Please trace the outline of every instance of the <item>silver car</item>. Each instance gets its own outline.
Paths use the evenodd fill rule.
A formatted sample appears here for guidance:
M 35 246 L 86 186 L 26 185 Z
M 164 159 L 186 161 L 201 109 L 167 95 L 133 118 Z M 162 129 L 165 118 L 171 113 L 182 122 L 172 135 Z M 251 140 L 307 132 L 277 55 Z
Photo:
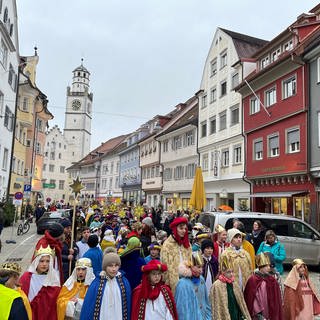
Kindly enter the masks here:
M 247 233 L 251 233 L 254 220 L 260 220 L 267 231 L 270 229 L 274 231 L 280 242 L 284 245 L 286 252 L 286 259 L 283 263 L 291 263 L 294 258 L 301 258 L 309 265 L 320 265 L 320 233 L 309 224 L 297 218 L 290 216 L 264 213 L 250 212 L 232 212 L 228 213 L 218 212 L 206 212 L 200 214 L 199 222 L 209 227 L 213 231 L 216 225 L 219 224 L 228 229 L 232 228 L 233 224 L 233 219 L 238 219 L 243 222 Z

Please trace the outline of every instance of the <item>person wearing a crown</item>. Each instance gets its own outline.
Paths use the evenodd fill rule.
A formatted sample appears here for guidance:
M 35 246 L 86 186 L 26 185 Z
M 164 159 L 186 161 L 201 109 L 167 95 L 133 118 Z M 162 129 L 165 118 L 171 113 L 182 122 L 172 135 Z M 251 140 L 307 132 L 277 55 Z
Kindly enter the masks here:
M 176 320 L 178 319 L 175 302 L 171 290 L 162 280 L 163 273 L 167 271 L 167 266 L 158 260 L 154 259 L 149 262 L 141 268 L 143 275 L 141 284 L 139 285 L 133 290 L 132 305 L 135 306 L 132 310 L 131 316 L 131 320 L 143 320 L 147 319 L 158 320 Z
M 19 290 L 18 286 L 18 282 L 21 271 L 21 267 L 17 263 L 13 262 L 7 262 L 0 265 L 0 319 L 21 320 L 32 320 L 31 308 L 27 298 L 23 292 Z
M 200 250 L 192 253 L 191 261 L 183 261 L 178 268 L 180 279 L 177 284 L 175 294 L 175 298 L 178 316 L 179 319 L 188 320 L 211 320 L 212 318 L 211 307 L 204 278 L 201 276 L 203 265 L 203 261 Z
M 255 259 L 258 269 L 255 270 L 254 274 L 249 277 L 244 291 L 244 295 L 246 303 L 252 319 L 257 320 L 264 319 L 279 320 L 283 320 L 282 307 L 282 299 L 279 285 L 277 281 L 270 273 L 270 260 L 269 255 L 262 253 L 257 255 Z
M 57 320 L 56 304 L 60 289 L 60 279 L 59 272 L 54 268 L 55 252 L 50 246 L 45 247 L 41 246 L 34 252 L 33 260 L 27 271 L 22 276 L 20 279 L 21 288 L 28 297 L 31 306 L 33 319 L 40 320 Z
M 226 255 L 222 255 L 220 259 L 220 273 L 217 279 L 213 284 L 210 291 L 210 298 L 212 309 L 212 320 L 238 320 L 242 319 L 251 320 L 251 316 L 250 315 L 244 299 L 243 293 L 237 281 L 235 281 L 234 272 L 234 267 L 232 261 L 230 261 Z
M 75 267 L 71 275 L 64 284 L 61 290 L 57 300 L 57 310 L 58 320 L 70 319 L 79 319 L 82 306 L 85 295 L 89 286 L 95 277 L 93 271 L 91 260 L 87 258 L 80 258 L 76 263 Z
M 320 299 L 318 294 L 314 285 L 309 277 L 307 265 L 305 263 L 302 259 L 294 259 L 292 264 L 293 264 L 292 270 L 289 273 L 284 283 L 284 301 L 283 305 L 284 311 L 284 320 L 310 320 L 314 319 L 314 316 L 320 314 Z

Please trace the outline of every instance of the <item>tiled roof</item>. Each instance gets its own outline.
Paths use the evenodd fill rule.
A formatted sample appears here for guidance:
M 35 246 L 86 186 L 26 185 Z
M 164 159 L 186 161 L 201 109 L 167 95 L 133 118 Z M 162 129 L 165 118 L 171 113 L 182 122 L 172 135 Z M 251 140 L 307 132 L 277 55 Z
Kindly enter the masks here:
M 238 55 L 240 59 L 243 58 L 248 58 L 252 56 L 256 51 L 264 46 L 268 43 L 268 41 L 243 34 L 231 31 L 223 28 L 218 28 L 227 34 L 232 38 Z

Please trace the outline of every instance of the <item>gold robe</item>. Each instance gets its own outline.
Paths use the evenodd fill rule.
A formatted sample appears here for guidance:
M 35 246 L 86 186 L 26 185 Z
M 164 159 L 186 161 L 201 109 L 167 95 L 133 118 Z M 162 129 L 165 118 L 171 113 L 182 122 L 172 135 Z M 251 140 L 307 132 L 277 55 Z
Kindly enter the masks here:
M 57 300 L 57 312 L 58 320 L 64 320 L 67 306 L 69 300 L 75 297 L 82 299 L 84 299 L 85 296 L 88 288 L 88 285 L 84 285 L 84 283 L 74 282 L 74 286 L 70 292 L 64 285 L 61 289 L 60 293 Z
M 252 264 L 250 256 L 248 252 L 241 248 L 239 252 L 238 252 L 231 247 L 228 247 L 222 254 L 220 258 L 220 269 L 221 271 L 223 268 L 221 264 L 221 261 L 224 261 L 223 256 L 226 256 L 230 266 L 232 267 L 234 274 L 235 278 L 235 282 L 237 282 L 241 287 L 241 288 L 243 292 L 249 277 L 253 272 L 252 268 Z M 242 286 L 240 283 L 240 269 L 241 271 L 241 278 Z
M 210 298 L 212 309 L 212 320 L 229 320 L 231 319 L 229 311 L 228 302 L 227 285 L 223 282 L 218 279 L 213 284 L 210 291 Z M 237 282 L 233 282 L 233 291 L 235 295 L 236 300 L 243 316 L 244 316 L 246 320 L 251 320 L 251 317 L 247 308 L 244 298 L 243 294 Z
M 168 268 L 167 272 L 164 273 L 164 280 L 166 284 L 170 286 L 170 287 L 174 296 L 176 286 L 179 279 L 178 268 L 179 264 L 183 261 L 190 261 L 192 256 L 192 252 L 191 245 L 188 249 L 183 246 L 179 246 L 171 234 L 163 244 L 160 254 L 160 258 L 162 263 L 166 264 Z
M 31 308 L 30 303 L 27 296 L 23 290 L 19 287 L 17 287 L 17 291 L 19 292 L 21 296 L 26 310 L 28 315 L 28 319 L 31 320 L 32 320 L 32 312 Z

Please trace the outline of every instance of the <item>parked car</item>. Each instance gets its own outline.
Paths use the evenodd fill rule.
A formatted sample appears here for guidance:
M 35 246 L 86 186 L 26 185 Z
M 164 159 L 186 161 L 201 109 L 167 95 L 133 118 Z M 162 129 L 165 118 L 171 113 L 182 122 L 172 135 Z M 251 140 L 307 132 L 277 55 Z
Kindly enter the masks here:
M 36 224 L 37 226 L 37 233 L 39 234 L 43 234 L 48 228 L 51 224 L 58 222 L 63 218 L 70 218 L 70 209 L 60 209 L 56 211 L 46 212 L 45 212 L 42 217 L 38 220 Z
M 310 265 L 320 265 L 320 234 L 317 230 L 307 223 L 299 219 L 292 216 L 252 212 L 232 212 L 228 213 L 214 212 L 207 212 L 199 214 L 199 222 L 209 227 L 213 231 L 216 225 L 219 224 L 223 226 L 227 230 L 233 227 L 233 219 L 238 219 L 243 222 L 247 233 L 251 233 L 254 220 L 260 220 L 262 224 L 267 230 L 272 229 L 275 233 L 280 241 L 285 246 L 287 258 L 283 263 L 292 263 L 292 260 L 296 258 L 300 258 Z

